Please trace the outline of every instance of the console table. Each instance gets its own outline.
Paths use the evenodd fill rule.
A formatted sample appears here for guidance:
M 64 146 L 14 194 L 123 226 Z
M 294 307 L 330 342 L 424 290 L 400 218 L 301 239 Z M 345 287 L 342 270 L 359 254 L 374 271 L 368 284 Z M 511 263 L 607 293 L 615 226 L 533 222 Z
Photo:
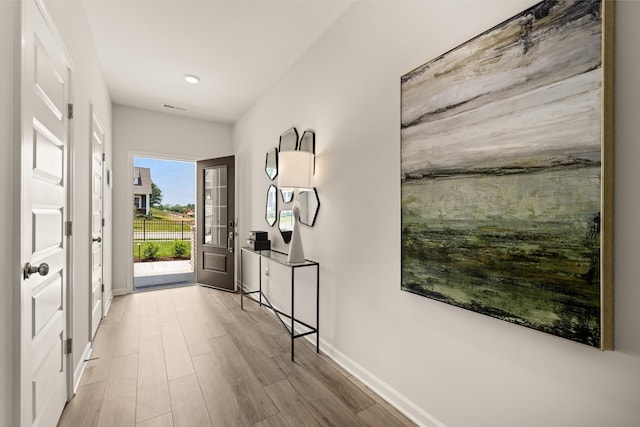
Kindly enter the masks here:
M 241 309 L 244 310 L 244 297 L 248 298 L 271 309 L 287 331 L 291 338 L 291 360 L 294 361 L 294 340 L 312 334 L 316 333 L 316 350 L 319 354 L 319 284 L 320 276 L 319 263 L 311 260 L 307 260 L 303 263 L 287 263 L 287 254 L 273 250 L 256 250 L 246 247 L 242 247 L 240 254 L 240 265 Z M 268 260 L 287 267 L 291 269 L 291 313 L 286 313 L 278 309 L 272 305 L 262 291 L 262 259 Z M 316 267 L 316 323 L 315 327 L 295 318 L 295 271 L 300 268 L 307 268 L 310 267 Z M 243 277 L 243 256 L 245 253 L 255 255 L 259 257 L 259 289 L 255 291 L 245 291 Z M 304 326 L 308 331 L 296 334 L 295 328 L 296 324 Z M 258 293 L 258 299 L 249 295 Z M 290 324 L 285 323 L 283 317 L 289 320 Z

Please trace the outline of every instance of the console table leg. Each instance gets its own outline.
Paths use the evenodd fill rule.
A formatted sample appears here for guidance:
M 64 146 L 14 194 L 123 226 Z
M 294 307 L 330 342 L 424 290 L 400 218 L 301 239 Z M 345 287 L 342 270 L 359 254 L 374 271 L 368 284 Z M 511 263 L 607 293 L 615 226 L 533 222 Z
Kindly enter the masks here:
M 295 285 L 294 287 L 295 279 L 295 268 L 291 268 L 291 361 L 294 362 L 294 343 L 295 337 L 294 339 L 295 334 L 294 325 L 295 314 L 294 307 L 294 293 Z
M 244 310 L 243 305 L 244 286 L 243 277 L 243 252 L 241 249 L 240 254 L 240 284 L 241 304 L 241 310 Z
M 320 290 L 319 292 L 320 274 L 319 265 L 316 266 L 317 272 L 316 281 L 316 292 L 317 290 L 316 299 L 316 352 L 319 353 L 319 304 Z
M 262 256 L 260 256 L 259 259 L 259 302 L 259 306 L 262 307 Z

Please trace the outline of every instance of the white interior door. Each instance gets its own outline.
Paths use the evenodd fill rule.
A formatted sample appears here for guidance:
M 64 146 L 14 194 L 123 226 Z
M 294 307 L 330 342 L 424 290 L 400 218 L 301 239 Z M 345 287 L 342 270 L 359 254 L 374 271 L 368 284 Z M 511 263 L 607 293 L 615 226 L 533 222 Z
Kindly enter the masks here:
M 20 426 L 55 426 L 67 400 L 68 368 L 66 350 L 66 309 L 68 241 L 65 235 L 65 223 L 68 218 L 67 205 L 68 170 L 68 146 L 69 136 L 67 111 L 69 92 L 70 66 L 65 54 L 51 28 L 42 4 L 33 0 L 22 1 L 22 26 L 21 145 L 21 260 L 25 268 L 21 285 L 20 408 Z
M 91 258 L 92 262 L 91 299 L 91 340 L 94 337 L 103 315 L 104 288 L 103 283 L 103 174 L 104 132 L 94 112 L 92 110 L 91 118 L 92 160 L 92 244 L 92 254 Z

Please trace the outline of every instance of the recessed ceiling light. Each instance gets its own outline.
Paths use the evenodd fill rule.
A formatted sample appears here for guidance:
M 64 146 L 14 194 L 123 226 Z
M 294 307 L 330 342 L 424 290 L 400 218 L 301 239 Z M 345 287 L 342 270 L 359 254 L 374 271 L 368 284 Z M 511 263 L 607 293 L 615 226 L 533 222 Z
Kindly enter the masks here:
M 190 74 L 185 74 L 184 77 L 185 81 L 192 84 L 197 84 L 200 80 L 200 78 L 194 75 Z

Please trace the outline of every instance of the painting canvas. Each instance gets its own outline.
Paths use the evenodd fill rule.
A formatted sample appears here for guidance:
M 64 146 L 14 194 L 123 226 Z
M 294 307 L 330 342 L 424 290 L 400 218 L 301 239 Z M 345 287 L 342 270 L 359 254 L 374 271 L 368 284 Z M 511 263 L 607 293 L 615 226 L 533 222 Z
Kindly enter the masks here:
M 612 3 L 596 1 L 544 1 L 402 76 L 401 95 L 402 289 L 413 293 L 598 348 L 611 348 L 612 224 L 612 72 L 611 67 Z

